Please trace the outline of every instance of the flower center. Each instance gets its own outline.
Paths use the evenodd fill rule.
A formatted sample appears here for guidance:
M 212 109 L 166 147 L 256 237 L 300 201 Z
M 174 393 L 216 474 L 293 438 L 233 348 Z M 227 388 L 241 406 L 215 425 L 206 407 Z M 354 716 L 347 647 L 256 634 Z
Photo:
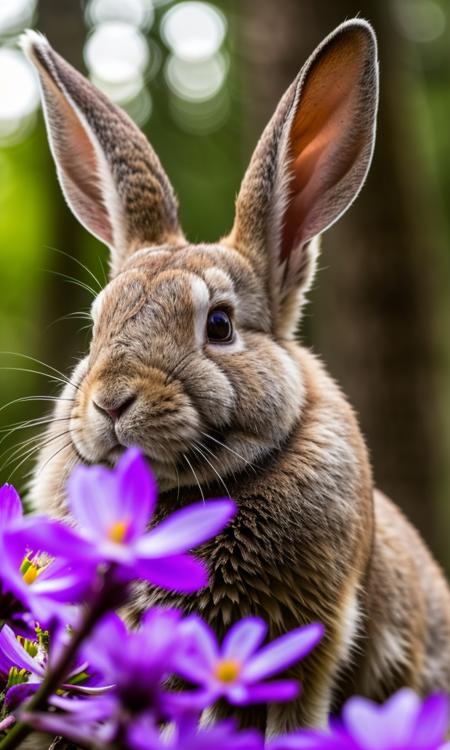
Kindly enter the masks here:
M 218 662 L 215 668 L 214 675 L 220 682 L 227 683 L 231 683 L 235 681 L 238 677 L 240 673 L 241 669 L 241 665 L 238 661 L 231 659 L 225 659 Z
M 32 557 L 31 554 L 27 554 L 23 560 L 20 569 L 24 583 L 29 586 L 34 583 L 37 578 L 50 563 L 50 559 L 45 556 L 36 555 Z
M 129 528 L 129 522 L 125 520 L 120 520 L 112 523 L 108 530 L 108 536 L 109 540 L 115 543 L 119 544 L 124 542 Z
M 27 569 L 23 575 L 23 580 L 27 585 L 31 585 L 36 579 L 41 571 L 38 566 L 34 564 L 30 564 Z

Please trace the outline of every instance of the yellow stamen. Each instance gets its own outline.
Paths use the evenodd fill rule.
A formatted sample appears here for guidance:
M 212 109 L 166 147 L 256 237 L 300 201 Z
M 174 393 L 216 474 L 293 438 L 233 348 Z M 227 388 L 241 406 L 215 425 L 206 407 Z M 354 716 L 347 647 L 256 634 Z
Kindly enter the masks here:
M 27 585 L 31 585 L 37 578 L 40 573 L 42 572 L 43 568 L 40 568 L 37 564 L 31 563 L 23 574 L 23 580 Z
M 23 580 L 27 585 L 31 585 L 37 578 L 48 566 L 51 562 L 51 558 L 47 555 L 43 553 L 39 553 L 34 555 L 30 552 L 24 557 L 20 567 L 20 572 L 22 575 Z
M 127 534 L 129 526 L 129 522 L 124 520 L 114 522 L 109 528 L 108 533 L 108 537 L 110 541 L 117 543 L 123 543 Z
M 238 661 L 231 659 L 219 661 L 216 666 L 214 672 L 215 677 L 221 682 L 226 683 L 231 683 L 235 681 L 238 677 L 240 673 L 241 669 L 241 665 Z

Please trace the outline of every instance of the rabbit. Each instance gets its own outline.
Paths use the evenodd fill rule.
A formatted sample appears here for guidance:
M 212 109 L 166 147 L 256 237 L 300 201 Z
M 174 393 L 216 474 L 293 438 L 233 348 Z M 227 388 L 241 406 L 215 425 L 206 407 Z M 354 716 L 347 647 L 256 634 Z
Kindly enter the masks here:
M 160 486 L 159 518 L 192 500 L 228 494 L 236 500 L 239 514 L 217 538 L 203 546 L 199 554 L 209 563 L 210 585 L 196 596 L 184 597 L 145 586 L 138 587 L 127 617 L 134 622 L 150 604 L 176 604 L 201 614 L 220 635 L 236 620 L 250 614 L 266 618 L 271 638 L 314 620 L 325 624 L 325 637 L 307 658 L 288 673 L 302 682 L 302 696 L 290 703 L 240 710 L 240 724 L 257 726 L 269 736 L 300 727 L 323 726 L 351 692 L 381 701 L 403 685 L 422 693 L 450 690 L 450 594 L 445 579 L 421 538 L 395 505 L 374 487 L 368 453 L 354 411 L 317 356 L 297 342 L 296 331 L 316 267 L 320 235 L 350 207 L 365 181 L 374 147 L 378 91 L 377 43 L 371 24 L 359 18 L 343 22 L 315 50 L 281 100 L 258 143 L 238 195 L 234 225 L 228 235 L 215 244 L 190 244 L 180 227 L 175 194 L 156 154 L 133 122 L 55 52 L 43 36 L 28 31 L 22 47 L 39 74 L 48 137 L 64 197 L 81 224 L 110 248 L 110 280 L 92 304 L 93 331 L 89 352 L 75 368 L 57 404 L 32 479 L 29 496 L 35 510 L 64 518 L 66 478 L 75 465 L 102 462 L 113 466 L 126 446 L 138 445 L 149 460 Z M 59 436 L 67 425 L 71 438 Z M 218 707 L 216 715 L 225 715 L 229 709 Z

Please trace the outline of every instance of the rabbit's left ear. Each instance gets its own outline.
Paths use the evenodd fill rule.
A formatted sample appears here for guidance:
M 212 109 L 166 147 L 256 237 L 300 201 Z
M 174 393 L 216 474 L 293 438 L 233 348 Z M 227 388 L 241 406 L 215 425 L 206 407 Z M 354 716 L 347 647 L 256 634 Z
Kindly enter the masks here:
M 373 151 L 378 94 L 378 76 L 376 40 L 371 26 L 363 20 L 357 19 L 344 23 L 322 42 L 309 59 L 281 101 L 257 146 L 237 199 L 235 223 L 230 237 L 226 240 L 249 259 L 257 273 L 264 276 L 271 302 L 276 330 L 286 333 L 294 328 L 298 304 L 310 285 L 314 273 L 318 244 L 315 238 L 337 220 L 355 199 L 366 177 Z
M 185 240 L 178 221 L 177 202 L 172 188 L 158 158 L 144 136 L 130 118 L 54 51 L 42 35 L 29 31 L 21 38 L 24 52 L 37 69 L 41 86 L 45 117 L 50 144 L 62 190 L 70 207 L 81 223 L 91 232 L 111 248 L 113 272 L 119 270 L 121 263 L 134 250 L 147 246 L 165 244 L 179 244 Z

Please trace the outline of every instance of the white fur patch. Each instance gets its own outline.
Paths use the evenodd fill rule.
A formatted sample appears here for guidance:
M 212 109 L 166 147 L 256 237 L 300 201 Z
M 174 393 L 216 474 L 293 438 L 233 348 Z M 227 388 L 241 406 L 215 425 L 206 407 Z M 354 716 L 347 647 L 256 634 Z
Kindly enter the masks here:
M 358 602 L 357 591 L 355 588 L 351 593 L 344 607 L 342 616 L 340 637 L 341 639 L 341 661 L 345 664 L 350 658 L 353 650 L 355 646 L 360 622 L 361 614 Z
M 99 316 L 101 307 L 103 303 L 104 295 L 104 290 L 102 290 L 95 298 L 92 303 L 90 312 L 92 319 L 95 323 Z
M 195 338 L 198 346 L 203 346 L 205 339 L 205 333 L 206 319 L 210 302 L 209 290 L 205 282 L 199 276 L 192 276 L 190 280 L 191 288 L 191 293 L 194 310 L 195 332 Z

